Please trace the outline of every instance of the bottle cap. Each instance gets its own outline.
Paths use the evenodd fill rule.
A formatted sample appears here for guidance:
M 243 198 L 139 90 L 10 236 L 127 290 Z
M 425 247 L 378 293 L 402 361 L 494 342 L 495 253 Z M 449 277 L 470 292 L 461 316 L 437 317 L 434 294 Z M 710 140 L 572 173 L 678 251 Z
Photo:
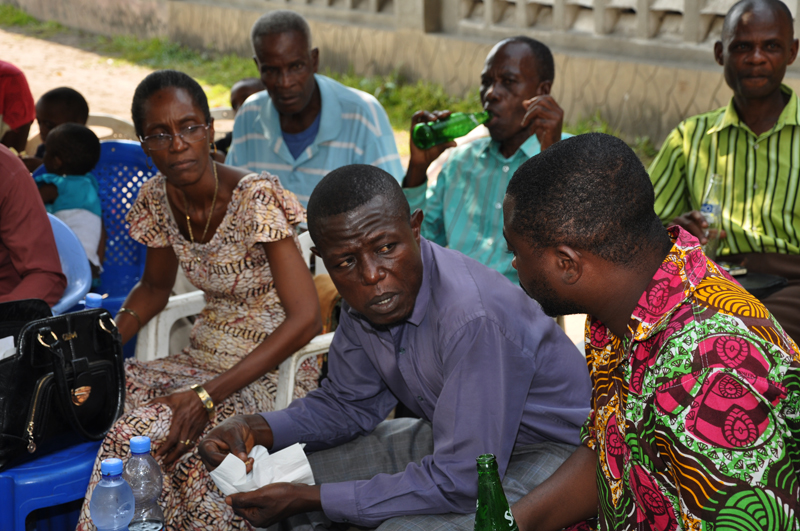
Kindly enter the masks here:
M 138 454 L 149 453 L 151 448 L 151 441 L 149 437 L 145 436 L 135 436 L 130 439 L 130 449 L 132 454 Z
M 104 476 L 113 476 L 122 474 L 123 468 L 123 464 L 120 458 L 109 458 L 105 459 L 101 462 L 101 474 Z
M 94 293 L 87 293 L 85 300 L 85 308 L 101 308 L 103 299 L 102 295 Z

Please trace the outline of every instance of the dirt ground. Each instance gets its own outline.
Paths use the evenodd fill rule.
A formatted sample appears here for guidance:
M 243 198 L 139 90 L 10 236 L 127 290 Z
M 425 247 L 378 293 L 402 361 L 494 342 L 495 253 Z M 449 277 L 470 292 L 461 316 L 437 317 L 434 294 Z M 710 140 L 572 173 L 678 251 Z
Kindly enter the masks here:
M 91 112 L 111 114 L 130 121 L 130 105 L 135 87 L 151 70 L 111 59 L 79 48 L 79 38 L 69 34 L 59 35 L 50 40 L 45 40 L 18 34 L 0 29 L 0 47 L 2 59 L 16 65 L 25 73 L 35 101 L 50 89 L 62 86 L 69 86 L 80 92 L 87 99 Z M 566 316 L 567 334 L 573 342 L 582 341 L 584 316 Z M 217 132 L 228 131 L 233 126 L 229 120 L 216 123 Z M 408 132 L 396 133 L 398 143 L 408 143 Z M 39 132 L 35 121 L 31 131 L 31 137 Z
M 135 87 L 151 70 L 122 63 L 69 45 L 70 40 L 77 41 L 76 37 L 68 35 L 57 37 L 64 43 L 48 41 L 0 30 L 0 47 L 2 59 L 12 63 L 22 70 L 26 76 L 35 100 L 50 89 L 62 86 L 71 86 L 86 97 L 91 112 L 107 113 L 130 120 L 130 105 Z M 32 128 L 36 129 L 35 121 Z

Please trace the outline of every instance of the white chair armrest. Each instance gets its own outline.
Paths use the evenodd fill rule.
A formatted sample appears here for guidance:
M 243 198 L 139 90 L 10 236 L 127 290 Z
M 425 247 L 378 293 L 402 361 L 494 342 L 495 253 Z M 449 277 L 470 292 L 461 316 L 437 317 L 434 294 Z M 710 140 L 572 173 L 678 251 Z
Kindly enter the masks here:
M 171 296 L 168 303 L 161 312 L 142 327 L 138 334 L 136 349 L 136 358 L 141 361 L 148 361 L 167 356 L 169 352 L 169 346 L 170 332 L 173 325 L 179 318 L 195 315 L 202 311 L 206 303 L 204 293 L 200 290 L 180 295 Z
M 279 365 L 279 378 L 278 382 L 274 409 L 278 410 L 286 408 L 292 400 L 294 396 L 295 381 L 296 373 L 301 364 L 307 359 L 328 352 L 335 332 L 332 332 L 314 337 L 306 346 L 296 352 Z

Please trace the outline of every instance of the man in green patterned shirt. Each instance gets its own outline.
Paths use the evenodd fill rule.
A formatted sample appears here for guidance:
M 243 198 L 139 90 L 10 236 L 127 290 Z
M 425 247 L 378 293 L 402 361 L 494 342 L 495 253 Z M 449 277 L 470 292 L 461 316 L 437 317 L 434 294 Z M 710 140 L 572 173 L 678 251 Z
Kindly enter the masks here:
M 516 284 L 519 279 L 505 254 L 502 242 L 502 201 L 510 178 L 521 164 L 562 138 L 563 111 L 550 93 L 554 77 L 553 55 L 545 44 L 527 37 L 519 36 L 500 41 L 488 54 L 481 76 L 480 94 L 483 107 L 493 116 L 486 124 L 491 137 L 479 138 L 454 150 L 440 172 L 435 187 L 428 189 L 426 171 L 431 164 L 446 148 L 455 146 L 454 141 L 422 151 L 411 143 L 411 157 L 403 188 L 412 210 L 421 209 L 424 214 L 422 234 L 425 238 L 458 251 L 500 272 Z M 449 112 L 418 111 L 412 118 L 412 125 L 448 116 Z
M 714 54 L 734 95 L 728 106 L 687 119 L 671 132 L 649 170 L 656 196 L 655 209 L 663 223 L 681 226 L 706 243 L 707 224 L 699 210 L 704 193 L 712 176 L 716 173 L 723 178 L 722 236 L 717 256 L 722 260 L 743 265 L 750 271 L 779 275 L 789 280 L 789 286 L 761 299 L 791 337 L 800 338 L 800 239 L 800 107 L 797 95 L 782 82 L 786 69 L 796 58 L 799 43 L 793 36 L 792 14 L 780 0 L 743 0 L 732 7 L 726 16 L 720 41 L 715 43 Z

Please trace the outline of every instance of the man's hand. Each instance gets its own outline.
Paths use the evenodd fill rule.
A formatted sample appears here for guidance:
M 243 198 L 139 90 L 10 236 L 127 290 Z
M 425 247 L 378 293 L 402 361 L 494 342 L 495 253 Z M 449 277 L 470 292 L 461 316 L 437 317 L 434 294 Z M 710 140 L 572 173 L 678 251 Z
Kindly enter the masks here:
M 406 177 L 403 183 L 403 187 L 413 188 L 421 185 L 426 181 L 427 177 L 426 172 L 431 163 L 443 153 L 447 148 L 456 147 L 456 143 L 452 141 L 437 145 L 426 150 L 419 149 L 410 138 L 410 157 L 408 169 Z M 412 117 L 411 132 L 413 136 L 413 128 L 419 123 L 434 121 L 449 117 L 451 113 L 449 110 L 432 112 L 424 111 L 416 111 Z
M 511 509 L 520 531 L 557 531 L 597 515 L 598 510 L 597 465 L 597 454 L 582 444 L 551 476 L 515 504 Z
M 521 122 L 522 127 L 531 127 L 533 132 L 537 137 L 543 151 L 561 139 L 564 113 L 553 97 L 549 94 L 544 94 L 530 99 L 523 102 L 526 112 Z
M 162 403 L 168 406 L 172 412 L 172 419 L 168 436 L 159 446 L 153 457 L 163 457 L 163 463 L 166 468 L 185 453 L 191 450 L 205 427 L 209 420 L 202 402 L 194 391 L 189 390 L 153 399 L 150 403 Z
M 198 447 L 200 456 L 208 470 L 213 470 L 231 453 L 246 463 L 247 472 L 252 471 L 252 460 L 247 457 L 249 453 L 255 445 L 262 445 L 269 449 L 273 443 L 273 439 L 271 429 L 265 419 L 260 415 L 254 414 L 252 415 L 240 415 L 229 418 L 212 430 L 208 434 L 200 443 Z
M 320 495 L 320 489 L 318 485 L 312 486 L 296 483 L 273 483 L 251 492 L 234 494 L 226 498 L 226 503 L 231 506 L 236 514 L 244 518 L 255 527 L 266 528 L 291 516 L 305 512 L 322 510 Z
M 672 220 L 671 225 L 676 225 L 682 227 L 696 237 L 697 237 L 701 245 L 705 245 L 708 241 L 707 235 L 708 227 L 708 223 L 701 212 L 695 210 L 683 214 Z M 726 231 L 722 230 L 721 229 L 719 237 L 721 239 L 726 237 Z

